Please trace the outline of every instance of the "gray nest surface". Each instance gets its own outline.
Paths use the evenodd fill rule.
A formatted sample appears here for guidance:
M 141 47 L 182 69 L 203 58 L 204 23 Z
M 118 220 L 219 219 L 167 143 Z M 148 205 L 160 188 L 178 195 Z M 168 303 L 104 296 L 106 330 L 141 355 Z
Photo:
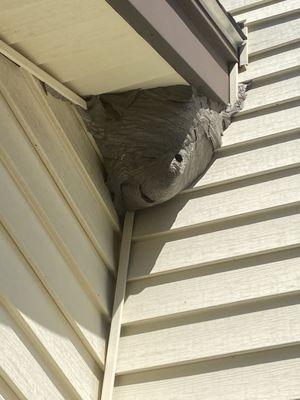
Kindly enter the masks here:
M 173 197 L 182 190 L 190 186 L 206 169 L 212 159 L 214 151 L 222 145 L 222 133 L 230 123 L 233 114 L 241 109 L 246 95 L 246 85 L 240 85 L 238 101 L 233 106 L 229 106 L 225 109 L 222 105 L 208 98 L 199 91 L 189 86 L 179 85 L 145 90 L 135 90 L 122 93 L 93 96 L 88 99 L 88 112 L 80 111 L 87 128 L 93 135 L 102 153 L 107 173 L 107 183 L 112 195 L 116 207 L 120 214 L 127 210 L 134 210 L 152 206 L 163 202 Z

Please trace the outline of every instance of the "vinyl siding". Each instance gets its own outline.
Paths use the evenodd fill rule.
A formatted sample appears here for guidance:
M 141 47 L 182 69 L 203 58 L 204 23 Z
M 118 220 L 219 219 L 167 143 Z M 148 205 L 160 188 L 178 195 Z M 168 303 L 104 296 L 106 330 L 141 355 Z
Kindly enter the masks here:
M 30 75 L 2 56 L 0 62 L 0 94 L 1 194 L 0 198 L 1 230 L 0 251 L 1 259 L 0 302 L 1 370 L 0 393 L 4 398 L 35 399 L 98 399 L 101 386 L 112 307 L 120 234 L 119 223 L 103 178 L 101 156 L 91 138 L 86 131 L 73 106 L 46 95 L 40 83 Z
M 114 393 L 114 400 L 160 399 L 167 400 L 218 400 L 294 400 L 300 397 L 300 325 L 299 310 L 300 288 L 300 218 L 299 77 L 300 61 L 296 41 L 300 40 L 298 8 L 294 1 L 281 2 L 226 0 L 222 3 L 233 12 L 237 21 L 248 17 L 250 64 L 239 76 L 240 81 L 253 80 L 245 106 L 225 133 L 223 146 L 206 172 L 193 187 L 181 193 L 169 202 L 136 213 L 135 218 L 130 262 Z

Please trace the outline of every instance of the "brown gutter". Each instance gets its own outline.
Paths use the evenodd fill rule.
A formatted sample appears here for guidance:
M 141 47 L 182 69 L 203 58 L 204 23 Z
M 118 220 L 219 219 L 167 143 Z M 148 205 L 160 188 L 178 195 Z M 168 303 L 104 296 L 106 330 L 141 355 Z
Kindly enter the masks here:
M 228 64 L 237 61 L 237 56 L 234 49 L 228 45 L 231 51 L 225 49 L 220 39 L 217 47 L 215 41 L 209 42 L 204 38 L 208 33 L 208 23 L 204 24 L 204 12 L 203 7 L 199 7 L 191 0 L 170 1 L 162 0 L 106 0 L 164 59 L 189 83 L 195 87 L 201 87 L 206 94 L 224 103 L 228 103 L 230 95 Z M 191 12 L 192 8 L 195 12 Z

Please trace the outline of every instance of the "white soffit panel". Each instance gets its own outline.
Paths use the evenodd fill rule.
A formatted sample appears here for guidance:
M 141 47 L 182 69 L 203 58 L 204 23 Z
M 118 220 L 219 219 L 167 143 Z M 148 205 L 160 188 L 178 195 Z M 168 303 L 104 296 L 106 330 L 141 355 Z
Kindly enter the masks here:
M 175 72 L 173 68 L 112 9 L 104 0 L 87 0 L 83 2 L 79 0 L 29 0 L 25 2 L 18 0 L 11 2 L 0 0 L 0 39 L 22 54 L 71 89 L 82 96 L 113 91 L 123 91 L 129 89 L 179 84 L 185 84 L 184 79 Z

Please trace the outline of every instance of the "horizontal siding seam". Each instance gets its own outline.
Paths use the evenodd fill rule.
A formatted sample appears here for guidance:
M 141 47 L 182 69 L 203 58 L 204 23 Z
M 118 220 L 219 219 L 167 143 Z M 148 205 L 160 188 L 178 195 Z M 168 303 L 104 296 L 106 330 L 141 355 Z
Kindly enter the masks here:
M 285 136 L 294 135 L 292 134 L 300 133 L 300 125 L 299 128 L 294 128 L 287 130 L 282 130 L 275 133 L 270 133 L 270 134 L 252 139 L 242 140 L 244 141 L 236 142 L 231 144 L 227 144 L 223 145 L 220 149 L 216 150 L 215 154 L 222 154 L 222 153 L 232 149 L 237 149 L 240 147 L 256 144 L 260 144 L 262 145 L 267 141 L 271 139 L 285 138 Z
M 268 295 L 258 296 L 251 298 L 229 302 L 227 303 L 221 303 L 216 305 L 204 307 L 199 306 L 199 308 L 186 311 L 174 312 L 166 314 L 161 316 L 155 317 L 150 317 L 145 319 L 131 320 L 127 322 L 126 321 L 122 323 L 122 328 L 143 326 L 144 324 L 148 324 L 153 322 L 158 323 L 156 322 L 162 321 L 173 320 L 174 318 L 178 318 L 197 315 L 208 312 L 212 311 L 223 310 L 231 308 L 231 307 L 248 305 L 253 304 L 257 302 L 266 301 L 274 299 L 279 299 L 300 294 L 300 288 L 299 290 L 285 291 L 287 292 Z
M 273 350 L 280 349 L 287 347 L 295 346 L 300 344 L 300 339 L 295 341 L 281 343 L 281 344 L 258 347 L 251 349 L 247 349 L 240 351 L 235 351 L 211 356 L 196 358 L 191 360 L 181 361 L 177 361 L 163 364 L 155 365 L 150 367 L 134 368 L 130 370 L 116 370 L 116 377 L 124 376 L 141 372 L 147 372 L 152 371 L 157 369 L 161 369 L 179 366 L 194 364 L 207 361 L 214 360 L 220 360 L 225 358 L 256 353 Z
M 133 282 L 146 279 L 152 277 L 156 277 L 169 274 L 170 273 L 175 273 L 181 271 L 186 271 L 199 268 L 210 266 L 215 266 L 222 263 L 231 261 L 242 260 L 246 258 L 262 255 L 265 255 L 286 250 L 291 250 L 300 247 L 300 242 L 295 244 L 290 245 L 286 245 L 278 247 L 270 248 L 266 250 L 255 251 L 248 253 L 243 253 L 245 254 L 232 257 L 229 256 L 215 261 L 210 261 L 202 263 L 199 263 L 182 267 L 179 267 L 153 273 L 150 276 L 148 275 L 133 276 L 128 278 L 127 282 Z
M 245 19 L 244 25 L 250 27 L 255 26 L 255 27 L 266 22 L 269 22 L 274 20 L 278 18 L 285 18 L 290 16 L 300 11 L 300 8 L 296 8 L 298 9 L 292 10 L 284 11 L 278 14 L 263 18 L 263 17 L 254 21 L 248 22 L 247 24 L 247 19 Z M 244 20 L 242 19 L 236 19 L 240 22 Z
M 300 126 L 290 129 L 290 131 L 283 131 L 286 133 L 283 135 L 271 134 L 267 136 L 263 136 L 258 138 L 259 139 L 250 140 L 249 143 L 241 142 L 237 142 L 231 150 L 230 146 L 227 147 L 226 145 L 215 151 L 213 162 L 217 159 L 239 154 L 247 152 L 253 150 L 262 150 L 270 146 L 277 145 L 284 145 L 294 141 L 297 145 L 299 138 Z M 248 121 L 250 119 L 247 117 L 240 120 L 238 117 L 233 121 L 232 125 L 236 122 Z M 275 110 L 276 112 L 276 106 L 274 106 Z M 291 104 L 295 104 L 294 102 Z
M 227 179 L 226 179 L 216 182 L 200 185 L 196 187 L 188 188 L 181 192 L 182 194 L 186 194 L 188 193 L 201 191 L 203 189 L 211 188 L 234 182 L 242 181 L 242 180 L 254 177 L 262 176 L 268 174 L 274 173 L 275 172 L 284 171 L 289 169 L 296 168 L 300 166 L 300 162 L 296 162 L 298 163 L 287 164 L 283 166 L 269 169 L 267 170 L 257 172 L 243 175 L 244 176 Z
M 274 78 L 280 78 L 285 75 L 288 74 L 296 72 L 300 70 L 300 66 L 296 65 L 298 66 L 294 66 L 281 69 L 277 71 L 260 75 L 260 76 L 248 79 L 243 79 L 239 81 L 240 83 L 257 82 L 262 83 L 260 82 Z M 287 104 L 287 103 L 295 101 L 292 97 L 291 99 L 292 100 L 288 99 L 283 103 L 278 103 L 278 105 L 283 104 Z M 271 104 L 270 102 L 270 106 L 266 107 L 267 108 L 272 107 L 276 107 L 277 104 Z M 265 108 L 261 109 L 256 109 L 256 111 L 264 110 Z M 233 120 L 234 121 L 236 117 L 234 117 Z M 240 115 L 241 111 L 239 114 L 236 115 Z M 247 114 L 246 112 L 244 115 Z
M 239 18 L 239 15 L 235 15 L 234 18 L 239 22 L 243 22 L 245 26 L 249 27 L 256 26 L 257 26 L 266 22 L 269 22 L 276 19 L 280 18 L 284 18 L 290 16 L 294 14 L 298 14 L 300 10 L 300 8 L 296 8 L 296 9 L 285 11 L 280 12 L 277 14 L 271 15 L 266 17 L 262 17 L 252 21 L 248 22 L 246 17 L 244 18 Z
M 280 49 L 281 47 L 285 47 L 288 45 L 290 45 L 295 44 L 299 42 L 299 38 L 295 39 L 287 40 L 286 42 L 274 45 L 272 45 L 268 47 L 263 49 L 250 52 L 249 53 L 249 64 L 251 61 L 251 57 L 259 55 L 261 55 L 272 50 Z
M 256 82 L 260 83 L 271 78 L 279 78 L 290 73 L 296 72 L 300 70 L 300 65 L 293 65 L 295 66 L 280 69 L 274 72 L 266 73 L 263 70 L 259 76 L 252 78 L 247 78 L 239 80 L 240 83 Z
M 294 96 L 287 99 L 283 99 L 278 101 L 275 100 L 275 101 L 258 106 L 254 106 L 251 108 L 243 110 L 239 112 L 239 117 L 255 113 L 255 112 L 263 110 L 267 110 L 274 107 L 286 104 L 292 102 L 294 102 L 300 99 L 300 95 L 296 95 L 298 96 Z
M 133 236 L 132 240 L 135 242 L 147 240 L 155 238 L 162 236 L 171 236 L 173 233 L 184 232 L 198 228 L 212 226 L 215 224 L 218 224 L 222 222 L 228 222 L 233 221 L 240 218 L 259 215 L 262 215 L 269 212 L 276 211 L 284 210 L 300 205 L 300 199 L 299 201 L 288 203 L 282 205 L 263 208 L 256 210 L 242 213 L 227 217 L 214 219 L 214 220 L 188 225 L 178 228 L 170 229 L 166 231 L 162 231 L 157 233 L 148 234 L 137 236 Z
M 233 392 L 236 400 L 242 400 L 249 399 L 249 394 L 253 395 L 252 399 L 275 400 L 287 400 L 286 395 L 290 394 L 289 399 L 299 399 L 299 346 L 289 346 L 279 350 L 261 352 L 213 361 L 192 364 L 187 366 L 156 370 L 148 373 L 133 374 L 118 378 L 115 390 L 115 400 L 133 400 L 142 399 L 149 400 L 161 398 L 168 400 L 178 399 L 178 393 L 182 393 L 182 388 L 185 387 L 186 400 L 199 399 L 199 389 L 205 388 L 206 397 L 210 399 L 220 399 L 233 400 Z
M 98 297 L 94 292 L 87 279 L 83 276 L 78 267 L 76 262 L 64 243 L 62 241 L 56 231 L 52 226 L 51 222 L 48 217 L 39 204 L 35 197 L 15 169 L 12 162 L 7 155 L 1 151 L 0 155 L 0 159 L 3 163 L 6 169 L 16 184 L 18 188 L 31 208 L 34 212 L 54 243 L 56 247 L 65 260 L 73 274 L 89 298 L 98 309 L 106 320 L 110 322 L 110 310 L 99 301 Z
M 250 10 L 261 7 L 262 6 L 267 5 L 274 2 L 274 0 L 258 0 L 253 3 L 242 5 L 244 6 L 239 6 L 231 8 L 230 6 L 228 7 L 227 8 L 225 4 L 226 11 L 227 10 L 230 14 L 234 15 L 240 12 Z

